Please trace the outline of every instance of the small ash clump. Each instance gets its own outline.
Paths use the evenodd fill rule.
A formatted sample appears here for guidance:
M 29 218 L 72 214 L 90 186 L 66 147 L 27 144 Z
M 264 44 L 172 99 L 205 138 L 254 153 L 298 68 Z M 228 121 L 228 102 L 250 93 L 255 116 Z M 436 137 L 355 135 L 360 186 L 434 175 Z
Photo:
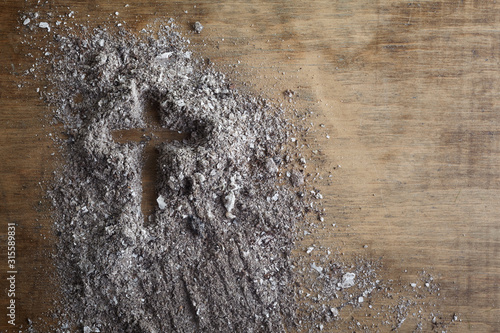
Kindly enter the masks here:
M 204 66 L 185 49 L 183 39 L 170 26 L 163 26 L 157 34 L 145 33 L 139 37 L 122 30 L 114 34 L 98 29 L 79 35 L 70 33 L 54 35 L 57 48 L 52 62 L 52 90 L 47 96 L 67 136 L 63 143 L 63 165 L 57 173 L 51 195 L 56 213 L 56 229 L 59 239 L 57 258 L 64 286 L 67 326 L 90 332 L 282 332 L 294 323 L 295 307 L 290 257 L 296 222 L 304 218 L 304 205 L 288 184 L 279 180 L 280 170 L 285 168 L 286 143 L 289 139 L 289 126 L 284 119 L 283 111 L 273 108 L 264 100 L 235 90 L 222 74 Z M 145 126 L 145 104 L 156 105 L 163 127 L 190 134 L 184 141 L 164 142 L 156 147 L 159 152 L 157 185 L 158 205 L 154 214 L 145 220 L 141 208 L 142 193 L 141 178 L 144 145 L 140 143 L 118 143 L 113 140 L 112 131 Z M 297 175 L 296 185 L 300 185 L 303 176 Z
M 203 28 L 202 24 L 198 21 L 194 23 L 193 26 L 194 31 L 199 34 L 202 32 Z

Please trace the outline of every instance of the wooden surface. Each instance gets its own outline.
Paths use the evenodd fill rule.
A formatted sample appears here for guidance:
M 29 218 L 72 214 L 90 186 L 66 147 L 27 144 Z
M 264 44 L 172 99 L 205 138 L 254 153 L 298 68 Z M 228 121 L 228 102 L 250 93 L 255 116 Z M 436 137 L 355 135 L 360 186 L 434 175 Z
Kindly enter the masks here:
M 332 172 L 332 185 L 321 187 L 327 212 L 326 221 L 338 225 L 325 231 L 316 242 L 340 249 L 346 258 L 382 259 L 384 278 L 410 281 L 421 270 L 434 273 L 441 285 L 441 297 L 437 306 L 443 315 L 457 313 L 462 321 L 449 326 L 451 332 L 500 332 L 500 326 L 500 56 L 500 5 L 490 1 L 310 1 L 264 1 L 219 3 L 215 1 L 185 2 L 149 1 L 139 4 L 116 1 L 95 0 L 84 4 L 80 1 L 55 2 L 73 9 L 82 21 L 110 20 L 111 14 L 118 10 L 131 29 L 138 29 L 154 21 L 155 16 L 176 17 L 184 32 L 194 20 L 206 26 L 202 34 L 190 36 L 196 50 L 207 55 L 218 65 L 239 65 L 226 69 L 233 70 L 256 91 L 262 91 L 271 98 L 282 99 L 284 89 L 295 90 L 299 107 L 306 107 L 314 113 L 310 118 L 317 130 L 308 139 L 321 150 L 316 165 L 326 174 Z M 0 328 L 6 328 L 6 235 L 8 222 L 17 222 L 17 275 L 18 323 L 26 325 L 26 318 L 36 318 L 51 306 L 48 298 L 54 285 L 43 273 L 50 264 L 43 250 L 51 247 L 49 208 L 43 201 L 40 182 L 50 176 L 55 151 L 41 120 L 48 109 L 38 100 L 35 91 L 17 90 L 15 75 L 25 62 L 16 28 L 18 11 L 29 9 L 24 1 L 4 0 L 0 5 L 0 137 L 1 291 Z M 401 331 L 410 331 L 414 327 L 402 326 Z M 58 7 L 51 1 L 50 8 Z

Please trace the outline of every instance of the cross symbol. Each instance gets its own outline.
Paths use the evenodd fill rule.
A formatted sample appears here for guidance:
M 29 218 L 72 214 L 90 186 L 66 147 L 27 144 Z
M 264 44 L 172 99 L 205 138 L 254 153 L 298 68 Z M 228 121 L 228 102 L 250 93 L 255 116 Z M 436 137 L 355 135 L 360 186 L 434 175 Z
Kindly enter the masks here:
M 167 129 L 161 126 L 159 110 L 161 110 L 157 102 L 149 101 L 143 109 L 143 114 L 148 127 L 142 128 L 137 128 L 113 131 L 112 136 L 116 143 L 125 143 L 133 141 L 139 142 L 144 146 L 143 151 L 143 167 L 141 176 L 142 180 L 142 194 L 141 209 L 146 222 L 148 221 L 148 217 L 153 214 L 157 205 L 157 193 L 156 188 L 159 152 L 156 148 L 159 144 L 163 142 L 176 140 L 180 141 L 189 137 L 189 134 L 181 133 Z

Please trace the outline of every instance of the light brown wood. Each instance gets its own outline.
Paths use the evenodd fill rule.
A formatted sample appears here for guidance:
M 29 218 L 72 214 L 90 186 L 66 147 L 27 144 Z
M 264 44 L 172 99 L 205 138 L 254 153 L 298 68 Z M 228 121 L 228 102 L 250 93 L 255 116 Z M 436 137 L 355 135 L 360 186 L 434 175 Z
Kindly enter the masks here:
M 224 69 L 250 84 L 251 89 L 283 101 L 282 92 L 287 89 L 295 91 L 298 105 L 314 112 L 310 119 L 318 131 L 310 134 L 309 143 L 319 145 L 320 152 L 314 163 L 326 175 L 332 171 L 332 184 L 321 186 L 329 224 L 336 223 L 337 227 L 325 230 L 315 242 L 341 249 L 346 258 L 382 259 L 384 278 L 409 282 L 422 270 L 434 273 L 441 285 L 441 298 L 437 303 L 442 314 L 458 313 L 463 322 L 450 325 L 450 331 L 495 332 L 500 331 L 500 103 L 500 55 L 499 51 L 500 5 L 490 1 L 431 1 L 409 2 L 384 0 L 368 2 L 331 1 L 241 2 L 219 3 L 215 1 L 186 2 L 148 1 L 140 3 L 112 1 L 96 0 L 86 4 L 76 1 L 54 2 L 72 8 L 83 22 L 107 20 L 117 10 L 131 29 L 140 29 L 158 17 L 175 17 L 185 32 L 194 21 L 200 21 L 205 27 L 201 35 L 190 35 L 192 45 L 218 65 L 238 65 Z M 42 272 L 50 263 L 43 253 L 51 247 L 49 206 L 43 202 L 40 182 L 49 177 L 53 166 L 53 146 L 40 120 L 48 111 L 33 91 L 19 90 L 13 72 L 20 73 L 25 62 L 16 28 L 18 11 L 27 9 L 25 1 L 5 0 L 0 6 L 1 78 L 0 85 L 0 204 L 2 245 L 0 249 L 1 291 L 6 287 L 6 223 L 17 222 L 18 323 L 26 325 L 26 318 L 36 318 L 51 306 L 48 296 L 55 285 Z M 2 294 L 0 328 L 7 328 L 4 314 L 7 298 Z M 413 327 L 403 326 L 401 331 L 410 331 Z

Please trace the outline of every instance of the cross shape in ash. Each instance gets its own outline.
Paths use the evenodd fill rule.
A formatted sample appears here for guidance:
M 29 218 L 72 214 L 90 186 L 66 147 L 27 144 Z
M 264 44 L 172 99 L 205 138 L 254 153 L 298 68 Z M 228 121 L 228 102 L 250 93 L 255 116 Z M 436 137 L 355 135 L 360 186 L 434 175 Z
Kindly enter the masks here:
M 189 134 L 179 132 L 170 130 L 161 126 L 160 120 L 159 107 L 156 103 L 150 102 L 143 108 L 145 123 L 149 126 L 145 128 L 137 128 L 112 131 L 113 140 L 119 143 L 125 143 L 133 141 L 138 142 L 144 145 L 142 156 L 143 160 L 143 167 L 141 176 L 142 180 L 142 194 L 141 209 L 146 222 L 149 216 L 153 213 L 157 205 L 157 193 L 156 189 L 158 162 L 159 153 L 156 147 L 161 143 L 176 140 L 180 141 L 189 137 Z

